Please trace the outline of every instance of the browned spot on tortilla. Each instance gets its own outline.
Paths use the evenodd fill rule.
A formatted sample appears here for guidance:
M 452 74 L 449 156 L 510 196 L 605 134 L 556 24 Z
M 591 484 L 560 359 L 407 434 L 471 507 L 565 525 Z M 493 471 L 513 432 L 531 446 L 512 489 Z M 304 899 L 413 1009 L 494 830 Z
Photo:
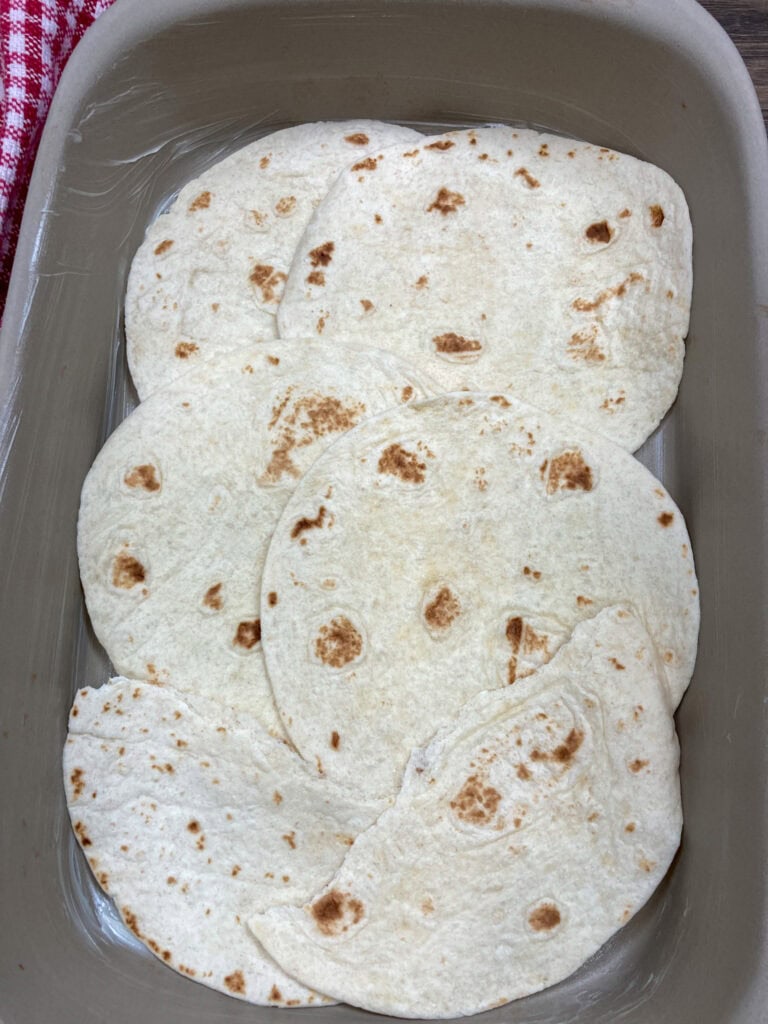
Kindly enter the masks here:
M 588 312 L 593 311 L 600 307 L 603 303 L 614 297 L 622 298 L 626 293 L 628 285 L 645 280 L 644 275 L 633 271 L 623 281 L 600 292 L 594 300 L 589 300 L 581 298 L 575 299 L 572 303 L 572 308 L 581 312 Z
M 547 931 L 552 929 L 561 923 L 561 916 L 559 910 L 552 903 L 543 903 L 532 911 L 528 919 L 529 925 L 536 931 Z
M 192 202 L 188 208 L 189 212 L 194 212 L 202 209 L 206 209 L 210 206 L 211 198 L 211 193 L 208 191 L 204 191 L 197 196 Z
M 612 231 L 606 220 L 592 223 L 585 231 L 585 235 L 588 240 L 593 243 L 608 243 L 612 237 Z
M 594 484 L 594 480 L 591 468 L 584 460 L 583 455 L 578 449 L 564 451 L 549 462 L 549 469 L 546 487 L 547 494 L 553 494 L 559 490 L 575 491 L 580 490 L 587 492 L 592 491 Z
M 323 333 L 326 322 L 326 317 L 323 315 L 318 318 L 316 325 L 316 333 L 321 334 Z
M 448 628 L 461 613 L 461 605 L 459 600 L 448 586 L 442 586 L 436 595 L 427 605 L 424 610 L 424 617 L 428 625 L 434 629 L 443 630 Z
M 420 151 L 417 147 L 416 149 L 409 151 L 403 152 L 403 156 L 408 158 L 417 156 Z
M 636 827 L 635 823 L 634 822 L 630 822 L 625 826 L 625 830 L 627 833 L 631 833 L 635 831 Z
M 369 142 L 369 138 L 367 134 L 361 132 L 357 132 L 345 137 L 345 141 L 354 145 L 367 145 Z
M 268 362 L 272 365 L 279 365 L 280 361 L 279 357 L 272 355 L 268 355 L 267 358 Z
M 536 581 L 540 580 L 542 575 L 540 571 L 532 569 L 532 568 L 526 565 L 523 569 L 523 574 L 527 577 L 531 578 Z
M 592 324 L 583 331 L 578 331 L 571 335 L 568 344 L 568 355 L 573 359 L 582 359 L 586 362 L 603 362 L 605 358 L 605 353 L 595 342 L 598 333 L 597 324 Z
M 480 341 L 475 339 L 468 339 L 453 332 L 449 332 L 439 336 L 435 336 L 432 340 L 437 352 L 442 353 L 452 354 L 476 352 L 482 350 L 482 345 Z
M 138 920 L 135 914 L 128 908 L 124 906 L 120 910 L 126 925 L 140 939 L 143 937 L 138 925 Z
M 417 288 L 422 289 L 426 287 L 428 283 L 428 275 L 421 275 L 415 283 L 413 287 Z
M 154 251 L 154 255 L 161 255 L 169 250 L 173 246 L 174 240 L 166 239 L 157 245 Z
M 156 666 L 153 662 L 148 662 L 145 667 L 146 667 L 147 676 L 146 680 L 149 684 L 157 686 L 162 686 L 164 685 Z M 135 698 L 140 695 L 138 691 L 134 691 L 133 696 Z
M 261 640 L 261 629 L 260 618 L 251 620 L 241 621 L 238 626 L 232 643 L 250 650 Z
M 165 882 L 169 885 L 173 885 L 177 884 L 177 879 L 173 876 L 168 876 Z
M 282 835 L 282 839 L 287 843 L 292 850 L 296 849 L 295 835 L 295 831 L 290 831 L 292 832 Z
M 277 433 L 277 439 L 269 462 L 259 482 L 266 483 L 277 483 L 285 474 L 298 479 L 299 471 L 290 456 L 294 449 L 311 445 L 315 439 L 331 433 L 344 432 L 355 426 L 365 411 L 365 405 L 361 402 L 346 406 L 336 397 L 318 394 L 302 395 L 289 410 L 288 408 L 293 389 L 289 387 L 272 411 L 272 417 L 268 425 L 270 430 L 280 423 Z
M 548 145 L 547 143 L 542 143 L 537 154 L 541 157 L 549 157 L 550 155 Z
M 307 517 L 303 517 L 295 523 L 291 531 L 291 539 L 295 539 L 300 536 L 303 532 L 316 528 L 321 528 L 325 519 L 327 509 L 321 505 L 315 518 L 311 519 Z
M 253 267 L 249 277 L 250 282 L 260 289 L 263 302 L 278 302 L 276 288 L 287 279 L 287 275 L 280 271 L 275 271 L 274 267 L 270 265 L 256 263 Z
M 186 359 L 199 350 L 199 346 L 195 343 L 182 341 L 175 346 L 175 356 L 180 359 Z
M 272 797 L 274 803 L 279 806 L 283 802 L 283 798 L 279 791 L 275 790 L 273 794 L 273 799 Z
M 242 971 L 238 970 L 224 977 L 224 983 L 228 990 L 234 994 L 245 995 L 246 991 L 246 986 L 244 977 Z
M 354 171 L 374 171 L 377 167 L 377 159 L 370 156 L 352 165 L 351 170 Z
M 645 767 L 649 764 L 649 761 L 643 759 L 637 758 L 628 764 L 629 769 L 634 773 L 638 773 Z
M 432 899 L 429 897 L 425 897 L 421 903 L 421 910 L 423 914 L 430 914 L 434 912 L 435 908 Z
M 278 596 L 276 592 L 272 591 L 268 595 L 268 606 L 272 607 L 276 606 L 278 602 Z
M 508 662 L 507 679 L 508 684 L 513 684 L 518 678 L 518 656 L 521 653 L 529 655 L 539 652 L 543 653 L 545 661 L 549 660 L 549 650 L 548 637 L 544 634 L 539 634 L 519 616 L 515 616 L 508 619 L 505 630 L 506 637 L 511 649 L 511 656 Z M 531 674 L 531 670 L 526 670 L 519 678 L 523 678 Z
M 361 655 L 363 644 L 362 636 L 350 620 L 345 616 L 338 616 L 320 628 L 319 633 L 315 641 L 315 652 L 318 659 L 326 665 L 335 668 L 341 668 L 353 661 Z
M 669 512 L 662 512 L 657 518 L 660 525 L 666 528 L 670 526 L 674 518 L 674 514 Z
M 380 214 L 378 214 L 378 213 L 374 215 L 374 219 L 375 223 L 379 224 L 383 223 L 383 220 Z
M 464 785 L 451 802 L 450 806 L 458 818 L 466 822 L 476 825 L 487 825 L 495 815 L 502 796 L 494 787 L 485 784 L 478 774 L 474 774 L 465 781 Z
M 534 189 L 540 187 L 540 182 L 524 167 L 515 171 L 515 176 L 523 178 L 529 188 Z
M 625 219 L 631 216 L 631 212 L 628 208 L 624 208 L 618 215 L 620 218 Z
M 214 610 L 220 610 L 223 606 L 223 600 L 221 596 L 222 581 L 211 586 L 206 592 L 203 598 L 203 604 Z
M 277 213 L 284 216 L 290 214 L 295 208 L 297 202 L 295 196 L 291 195 L 280 198 L 276 204 L 275 209 Z
M 278 1002 L 282 1001 L 282 994 L 276 985 L 273 984 L 268 997 L 270 1001 L 274 1002 Z
M 340 737 L 338 731 L 334 730 L 331 735 L 330 745 L 334 750 L 338 750 L 340 745 Z
M 404 403 L 409 401 L 413 397 L 414 391 L 413 387 L 411 385 L 407 385 L 402 389 L 401 396 L 401 401 Z
M 364 312 L 370 312 L 374 308 L 374 304 L 370 300 L 366 299 L 361 299 L 360 303 L 363 308 Z
M 187 830 L 194 834 L 200 832 L 201 827 L 199 823 L 196 819 L 192 819 L 187 826 Z
M 530 758 L 534 761 L 549 761 L 558 763 L 569 767 L 575 754 L 582 744 L 584 736 L 582 731 L 572 728 L 563 742 L 550 752 L 541 751 L 537 748 L 531 751 Z
M 664 211 L 660 205 L 654 204 L 649 207 L 649 210 L 651 219 L 651 223 L 654 228 L 658 228 L 663 224 L 665 217 Z
M 625 402 L 625 395 L 622 391 L 617 397 L 609 397 L 605 399 L 601 405 L 602 408 L 612 413 L 616 411 L 618 407 Z
M 609 660 L 616 670 L 625 670 L 625 666 L 614 657 L 611 657 Z
M 146 577 L 146 572 L 142 563 L 132 556 L 125 553 L 120 553 L 115 558 L 113 564 L 112 581 L 114 586 L 124 589 L 130 589 L 136 585 L 145 581 Z
M 579 607 L 585 607 L 595 603 L 590 599 L 583 595 L 577 595 L 576 602 Z
M 507 408 L 510 406 L 510 402 L 502 395 L 492 395 L 489 399 L 503 408 Z
M 306 278 L 306 282 L 312 285 L 321 286 L 325 285 L 325 274 L 321 271 L 316 270 L 311 272 Z
M 441 187 L 432 203 L 427 208 L 427 212 L 438 211 L 444 216 L 457 212 L 459 206 L 464 205 L 466 201 L 460 193 L 451 191 L 444 187 Z
M 180 963 L 178 967 L 178 971 L 190 977 L 195 977 L 197 973 L 195 969 L 190 968 Z
M 395 476 L 405 482 L 417 484 L 423 483 L 425 479 L 426 464 L 420 461 L 416 453 L 408 451 L 396 443 L 385 448 L 378 461 L 378 472 Z
M 343 893 L 337 890 L 333 890 L 317 900 L 311 905 L 310 910 L 317 927 L 323 934 L 331 936 L 338 935 L 347 931 L 349 927 L 355 925 L 362 919 L 364 908 L 362 902 L 348 893 Z
M 150 492 L 155 492 L 159 490 L 161 486 L 156 474 L 156 467 L 151 464 L 142 464 L 133 468 L 130 472 L 125 474 L 124 481 L 129 487 L 141 487 Z
M 574 755 L 583 743 L 584 733 L 576 729 L 571 729 L 563 744 L 557 746 L 551 755 L 551 759 L 563 764 L 570 764 Z
M 456 144 L 450 140 L 439 140 L 423 147 L 428 150 L 435 150 L 444 151 L 451 148 Z
M 309 256 L 312 267 L 327 266 L 332 260 L 332 256 L 335 246 L 333 241 L 328 241 L 310 251 Z
M 517 765 L 516 773 L 519 778 L 524 781 L 529 780 L 532 776 L 530 770 L 523 764 L 521 763 Z
M 82 768 L 77 767 L 72 772 L 70 776 L 70 781 L 72 785 L 74 797 L 76 799 L 80 797 L 85 787 L 84 776 L 84 772 Z
M 72 717 L 77 717 L 79 714 L 79 709 L 75 704 L 72 709 L 71 713 Z

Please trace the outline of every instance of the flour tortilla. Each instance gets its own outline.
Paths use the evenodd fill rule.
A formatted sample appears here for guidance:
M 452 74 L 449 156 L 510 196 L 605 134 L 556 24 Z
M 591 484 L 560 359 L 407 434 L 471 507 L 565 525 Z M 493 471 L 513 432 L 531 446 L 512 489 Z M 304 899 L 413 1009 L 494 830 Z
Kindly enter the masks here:
M 119 678 L 98 689 L 82 689 L 74 700 L 64 752 L 64 774 L 68 807 L 76 834 L 98 883 L 112 896 L 127 926 L 167 965 L 199 982 L 247 1001 L 263 1004 L 307 1005 L 327 1001 L 284 975 L 246 931 L 245 920 L 254 908 L 305 899 L 332 876 L 354 836 L 373 820 L 369 810 L 350 801 L 344 791 L 316 776 L 284 743 L 267 735 L 251 717 L 199 697 L 190 699 L 170 688 Z
M 286 972 L 343 1000 L 372 1011 L 410 1017 L 451 1017 L 483 1011 L 552 985 L 571 974 L 644 904 L 663 876 L 678 845 L 681 826 L 677 743 L 665 684 L 650 637 L 627 609 L 612 609 L 576 627 L 572 639 L 550 663 L 515 687 L 478 695 L 423 751 L 414 751 L 395 805 L 357 839 L 332 881 L 303 907 L 274 907 L 248 920 L 253 933 Z
M 299 125 L 266 136 L 216 164 L 184 187 L 170 209 L 149 227 L 145 241 L 136 253 L 128 282 L 125 319 L 129 367 L 141 399 L 204 358 L 228 351 L 244 342 L 273 340 L 277 335 L 275 315 L 295 247 L 316 205 L 341 169 L 378 152 L 382 146 L 418 141 L 422 136 L 411 129 L 367 120 Z
M 183 692 L 199 693 L 230 704 L 255 716 L 267 728 L 282 735 L 266 678 L 259 639 L 259 591 L 262 566 L 270 536 L 291 491 L 306 468 L 345 429 L 376 412 L 429 393 L 428 385 L 390 354 L 368 350 L 334 350 L 322 345 L 275 342 L 241 348 L 200 366 L 142 403 L 117 429 L 98 456 L 83 486 L 78 532 L 81 579 L 93 628 L 118 673 L 134 678 L 170 683 Z
M 420 140 L 419 145 L 389 148 L 368 169 L 343 171 L 317 210 L 299 244 L 278 315 L 281 337 L 321 335 L 338 343 L 359 341 L 389 347 L 435 377 L 444 390 L 500 390 L 601 431 L 628 450 L 635 450 L 653 430 L 675 398 L 682 371 L 691 295 L 691 227 L 684 195 L 666 172 L 632 157 L 557 136 L 503 126 L 455 132 Z M 322 283 L 313 283 L 316 270 L 322 269 Z
M 273 534 L 263 576 L 263 595 L 274 593 L 273 606 L 262 599 L 262 637 L 273 693 L 284 724 L 298 751 L 310 762 L 320 757 L 328 774 L 367 795 L 386 797 L 397 788 L 408 755 L 478 691 L 515 683 L 553 655 L 579 621 L 621 601 L 633 604 L 658 648 L 673 705 L 681 699 L 694 667 L 699 617 L 697 583 L 684 518 L 660 483 L 628 453 L 600 436 L 505 397 L 469 393 L 443 396 L 382 414 L 343 437 L 304 475 Z M 323 516 L 317 527 L 297 533 L 297 524 Z

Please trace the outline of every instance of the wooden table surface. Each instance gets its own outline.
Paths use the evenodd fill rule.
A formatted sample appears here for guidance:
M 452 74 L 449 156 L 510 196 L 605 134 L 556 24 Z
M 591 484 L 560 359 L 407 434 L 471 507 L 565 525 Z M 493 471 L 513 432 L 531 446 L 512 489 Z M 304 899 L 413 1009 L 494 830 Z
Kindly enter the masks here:
M 757 91 L 766 124 L 768 125 L 768 0 L 699 0 L 703 7 L 709 11 L 727 32 L 739 50 L 749 71 Z

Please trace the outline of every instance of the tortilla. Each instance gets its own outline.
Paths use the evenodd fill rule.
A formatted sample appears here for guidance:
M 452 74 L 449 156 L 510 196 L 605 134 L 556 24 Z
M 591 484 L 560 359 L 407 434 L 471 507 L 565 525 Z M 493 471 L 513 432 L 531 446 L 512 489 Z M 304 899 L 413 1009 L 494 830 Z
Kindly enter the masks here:
M 452 1017 L 486 1010 L 547 987 L 570 975 L 644 904 L 667 870 L 679 841 L 681 822 L 677 744 L 666 685 L 650 638 L 628 610 L 618 608 L 579 625 L 554 660 L 516 687 L 480 694 L 424 750 L 413 752 L 396 804 L 356 840 L 334 878 L 304 907 L 274 907 L 249 919 L 249 928 L 284 970 L 306 983 L 367 1010 L 407 1017 Z
M 454 132 L 421 140 L 419 145 L 390 148 L 360 167 L 343 171 L 320 205 L 299 244 L 278 316 L 281 337 L 321 335 L 339 344 L 363 340 L 397 352 L 434 377 L 444 390 L 500 390 L 600 431 L 629 450 L 635 450 L 653 430 L 675 398 L 682 371 L 691 295 L 691 226 L 684 194 L 664 171 L 630 156 L 557 136 L 500 126 Z
M 249 1002 L 294 1005 L 328 1001 L 283 974 L 246 931 L 245 920 L 254 908 L 305 899 L 332 876 L 354 836 L 374 819 L 368 809 L 349 800 L 344 791 L 317 776 L 282 742 L 267 735 L 251 717 L 199 697 L 191 700 L 170 688 L 119 678 L 98 689 L 81 689 L 74 700 L 64 752 L 64 774 L 68 807 L 76 836 L 101 887 L 112 896 L 126 925 L 164 963 L 194 980 Z
M 277 336 L 275 314 L 295 248 L 312 212 L 338 173 L 348 165 L 365 160 L 385 145 L 413 143 L 423 137 L 412 129 L 366 120 L 299 125 L 265 136 L 213 166 L 183 188 L 171 207 L 152 224 L 133 261 L 128 284 L 125 315 L 128 360 L 133 379 L 141 399 L 206 357 L 224 353 L 246 342 L 273 340 Z
M 86 602 L 95 633 L 120 675 L 172 684 L 182 692 L 199 693 L 251 713 L 266 727 L 281 735 L 261 656 L 259 592 L 261 571 L 271 533 L 296 482 L 318 454 L 347 429 L 369 415 L 429 393 L 429 386 L 392 355 L 371 350 L 331 349 L 321 344 L 274 343 L 243 347 L 200 366 L 147 399 L 114 431 L 95 461 L 83 486 L 78 531 L 80 570 Z
M 262 636 L 268 672 L 281 719 L 298 751 L 311 763 L 319 757 L 329 775 L 368 797 L 388 797 L 397 787 L 412 747 L 422 744 L 477 691 L 514 684 L 552 656 L 579 622 L 616 603 L 632 604 L 658 647 L 673 706 L 681 699 L 694 667 L 699 618 L 698 589 L 684 518 L 662 486 L 636 459 L 605 438 L 506 397 L 467 393 L 443 396 L 384 413 L 341 438 L 306 474 L 289 501 L 272 537 L 262 580 Z

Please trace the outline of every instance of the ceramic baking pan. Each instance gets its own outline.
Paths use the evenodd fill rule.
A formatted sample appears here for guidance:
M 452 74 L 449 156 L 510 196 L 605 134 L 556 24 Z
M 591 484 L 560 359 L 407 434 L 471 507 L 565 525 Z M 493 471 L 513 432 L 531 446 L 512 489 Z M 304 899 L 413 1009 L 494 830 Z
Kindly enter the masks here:
M 701 582 L 702 626 L 697 674 L 678 714 L 685 817 L 683 846 L 664 884 L 648 906 L 577 974 L 553 989 L 490 1013 L 486 1020 L 535 1024 L 754 1024 L 768 1019 L 766 744 L 766 408 L 768 385 L 768 157 L 759 107 L 744 67 L 727 37 L 693 0 L 162 0 L 118 0 L 81 42 L 56 94 L 31 185 L 1 339 L 0 564 L 2 568 L 0 922 L 0 1018 L 4 1024 L 196 1024 L 225 1021 L 364 1019 L 358 1011 L 337 1007 L 308 1011 L 252 1008 L 172 974 L 132 939 L 94 884 L 69 831 L 59 768 L 67 711 L 75 686 L 103 682 L 109 668 L 88 628 L 77 576 L 75 526 L 81 481 L 105 436 L 135 399 L 126 372 L 121 313 L 127 270 L 147 224 L 185 181 L 222 156 L 270 129 L 299 121 L 367 116 L 432 126 L 498 121 L 537 125 L 637 154 L 670 171 L 687 193 L 694 224 L 695 289 L 684 380 L 676 406 L 641 454 L 682 506 L 692 534 Z

